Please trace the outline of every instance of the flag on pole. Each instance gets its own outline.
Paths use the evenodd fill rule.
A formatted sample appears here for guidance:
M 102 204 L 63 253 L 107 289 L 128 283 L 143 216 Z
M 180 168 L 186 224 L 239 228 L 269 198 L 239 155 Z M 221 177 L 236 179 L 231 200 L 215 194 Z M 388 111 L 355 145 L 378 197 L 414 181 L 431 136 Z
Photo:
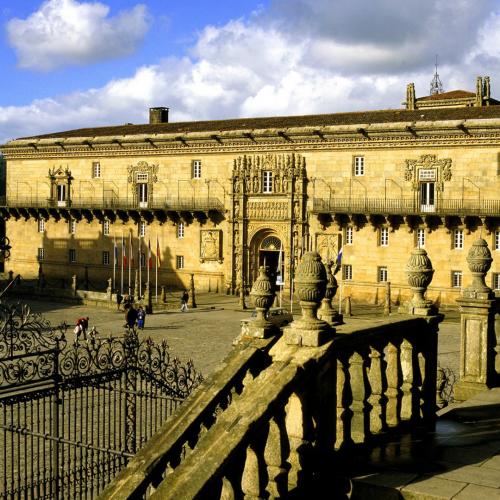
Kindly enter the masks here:
M 120 292 L 122 296 L 124 292 L 124 268 L 126 264 L 125 261 L 126 257 L 125 256 L 125 248 L 124 243 L 123 232 L 122 231 L 121 242 L 121 250 L 122 254 L 121 263 L 121 281 Z
M 127 257 L 126 248 L 125 246 L 123 234 L 122 235 L 122 268 L 126 267 L 127 265 Z
M 118 248 L 116 242 L 116 235 L 114 235 L 113 240 L 113 289 L 116 288 L 116 268 L 118 260 Z
M 333 275 L 337 274 L 341 268 L 341 265 L 343 253 L 343 248 L 342 246 L 337 255 L 335 269 Z

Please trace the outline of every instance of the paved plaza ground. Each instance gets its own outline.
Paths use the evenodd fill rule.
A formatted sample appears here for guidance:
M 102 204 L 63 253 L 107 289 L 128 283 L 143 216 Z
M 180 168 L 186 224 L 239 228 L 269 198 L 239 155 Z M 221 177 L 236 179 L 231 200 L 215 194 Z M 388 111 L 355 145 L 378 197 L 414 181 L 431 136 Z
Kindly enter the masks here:
M 240 320 L 250 316 L 251 310 L 243 311 L 239 310 L 238 297 L 206 293 L 197 295 L 198 307 L 182 314 L 179 310 L 163 311 L 147 316 L 145 329 L 138 335 L 151 337 L 156 342 L 166 340 L 173 354 L 184 362 L 192 358 L 195 367 L 205 376 L 209 375 L 229 351 L 233 340 L 238 335 L 240 328 Z M 70 334 L 77 318 L 87 315 L 90 319 L 90 326 L 95 326 L 102 336 L 115 336 L 124 334 L 124 312 L 118 310 L 43 301 L 31 301 L 32 310 L 42 313 L 54 326 L 64 321 L 71 325 Z M 439 338 L 439 362 L 441 366 L 449 368 L 458 374 L 460 329 L 458 312 L 454 310 L 444 310 L 445 321 L 441 324 Z M 352 311 L 356 319 L 369 321 L 372 315 L 382 315 L 382 307 L 363 304 L 353 304 Z M 294 315 L 299 314 L 299 305 L 294 303 L 293 309 Z M 282 305 L 291 308 L 288 303 Z

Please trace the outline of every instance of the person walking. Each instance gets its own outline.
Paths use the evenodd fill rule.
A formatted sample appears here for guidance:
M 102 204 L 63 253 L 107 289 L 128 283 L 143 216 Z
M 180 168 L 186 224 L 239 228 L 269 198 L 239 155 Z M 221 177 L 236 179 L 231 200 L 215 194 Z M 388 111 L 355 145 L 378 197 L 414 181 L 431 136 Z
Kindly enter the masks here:
M 77 340 L 79 340 L 81 334 L 83 335 L 83 339 L 86 340 L 87 338 L 87 331 L 89 323 L 89 317 L 80 317 L 82 318 L 77 319 L 76 323 L 75 332 L 77 336 Z
M 138 329 L 143 330 L 144 330 L 146 312 L 142 306 L 140 306 L 137 312 L 137 325 Z
M 188 305 L 189 295 L 187 291 L 188 290 L 185 290 L 182 295 L 181 298 L 181 307 L 180 311 L 183 312 L 187 312 L 188 310 Z
M 123 297 L 119 291 L 117 291 L 116 295 L 117 309 L 119 312 L 121 304 L 123 300 Z
M 125 326 L 130 329 L 133 329 L 135 326 L 138 314 L 136 309 L 135 309 L 133 305 L 132 305 L 127 309 L 126 316 L 126 324 Z

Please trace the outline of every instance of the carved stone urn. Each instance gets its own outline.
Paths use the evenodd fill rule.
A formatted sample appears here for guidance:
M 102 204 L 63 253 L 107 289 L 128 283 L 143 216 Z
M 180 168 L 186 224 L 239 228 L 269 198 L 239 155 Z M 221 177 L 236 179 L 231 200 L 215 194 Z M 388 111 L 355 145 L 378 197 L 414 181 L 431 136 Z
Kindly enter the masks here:
M 302 311 L 302 317 L 292 323 L 288 329 L 285 329 L 285 339 L 288 344 L 308 346 L 318 346 L 325 342 L 335 330 L 329 326 L 326 322 L 317 318 L 317 311 L 321 301 L 325 295 L 327 284 L 327 273 L 325 267 L 321 261 L 321 256 L 316 252 L 307 252 L 303 257 L 296 270 L 295 287 L 295 292 L 300 300 L 300 304 Z
M 466 294 L 484 294 L 488 296 L 492 293 L 491 289 L 486 285 L 485 280 L 486 275 L 491 266 L 493 260 L 486 241 L 480 238 L 474 242 L 468 253 L 467 260 L 468 265 L 473 277 L 472 283 L 466 290 Z
M 325 321 L 331 325 L 342 323 L 342 317 L 335 309 L 332 305 L 332 301 L 338 289 L 338 283 L 331 270 L 332 266 L 332 262 L 325 265 L 327 281 L 325 296 L 322 300 L 320 309 L 318 311 L 318 318 Z
M 259 269 L 259 276 L 253 284 L 250 294 L 253 304 L 256 310 L 257 318 L 254 323 L 260 326 L 266 326 L 270 324 L 267 320 L 266 315 L 274 301 L 275 295 L 275 290 L 269 276 L 269 268 L 262 266 Z
M 428 315 L 434 312 L 433 302 L 425 299 L 425 293 L 432 280 L 434 272 L 431 262 L 425 250 L 421 248 L 416 248 L 412 250 L 411 255 L 406 267 L 406 274 L 413 293 L 413 297 L 409 304 L 409 310 L 410 314 Z

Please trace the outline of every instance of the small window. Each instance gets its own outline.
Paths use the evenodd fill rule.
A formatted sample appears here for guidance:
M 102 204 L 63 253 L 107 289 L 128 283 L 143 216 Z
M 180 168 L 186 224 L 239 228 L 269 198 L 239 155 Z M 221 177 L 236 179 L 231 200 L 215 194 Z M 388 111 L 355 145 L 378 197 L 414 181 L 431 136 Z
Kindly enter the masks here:
M 498 251 L 499 249 L 500 251 L 500 230 L 496 230 L 494 233 L 494 250 Z
M 272 171 L 263 171 L 262 188 L 262 192 L 265 193 L 271 193 L 272 191 Z
M 102 264 L 107 266 L 108 265 L 110 264 L 110 252 L 108 251 L 103 251 L 102 254 Z
M 147 208 L 148 198 L 148 184 L 146 183 L 138 183 L 137 185 L 137 189 L 138 199 L 140 207 L 142 207 Z
M 37 255 L 38 262 L 39 261 L 43 261 L 44 259 L 44 248 L 38 248 Z
M 346 229 L 346 244 L 348 245 L 352 245 L 353 243 L 353 228 L 352 226 L 348 226 Z
M 76 263 L 76 250 L 74 249 L 69 249 L 69 262 L 72 263 Z
M 142 268 L 146 267 L 146 257 L 145 253 L 141 253 L 140 256 L 140 265 Z
M 342 265 L 342 276 L 343 280 L 352 280 L 352 275 L 353 277 L 352 270 L 352 265 L 348 264 L 344 264 L 346 265 Z
M 110 221 L 108 220 L 104 220 L 103 223 L 103 235 L 108 236 L 109 236 L 110 232 Z
M 387 282 L 388 280 L 388 272 L 387 267 L 383 266 L 382 267 L 378 267 L 377 274 L 377 278 L 378 282 Z
M 146 222 L 142 221 L 140 223 L 139 221 L 138 232 L 139 237 L 145 237 L 146 233 Z
M 455 229 L 453 233 L 453 248 L 456 249 L 463 249 L 464 243 L 464 237 L 463 230 L 461 229 Z
M 365 172 L 364 163 L 364 157 L 362 156 L 355 156 L 354 159 L 354 175 L 357 176 L 364 176 Z
M 417 248 L 425 248 L 425 230 L 422 228 L 418 228 L 416 232 L 416 242 Z
M 176 269 L 183 269 L 184 267 L 184 256 L 178 255 L 176 257 Z
M 201 170 L 202 164 L 201 160 L 193 160 L 192 165 L 192 177 L 195 179 L 200 179 L 201 177 Z
M 180 222 L 177 227 L 177 238 L 179 239 L 183 239 L 185 231 L 184 224 L 183 222 Z
M 64 184 L 59 184 L 56 186 L 57 194 L 57 201 L 60 202 L 65 202 L 66 200 L 66 185 Z
M 45 219 L 42 218 L 38 220 L 38 232 L 40 233 L 44 233 L 45 231 Z
M 388 246 L 389 242 L 389 229 L 384 227 L 385 228 L 380 228 L 379 235 L 379 245 L 384 247 Z
M 70 219 L 68 223 L 68 226 L 69 234 L 76 234 L 76 220 L 74 219 Z
M 492 286 L 493 290 L 498 291 L 500 290 L 500 273 L 493 273 L 492 276 Z
M 93 162 L 92 165 L 92 178 L 100 178 L 101 176 L 101 169 L 100 162 Z
M 136 175 L 136 182 L 139 183 L 147 183 L 148 181 L 148 173 L 146 172 L 137 172 Z
M 455 288 L 461 288 L 462 286 L 462 271 L 452 271 L 451 275 L 452 287 Z

